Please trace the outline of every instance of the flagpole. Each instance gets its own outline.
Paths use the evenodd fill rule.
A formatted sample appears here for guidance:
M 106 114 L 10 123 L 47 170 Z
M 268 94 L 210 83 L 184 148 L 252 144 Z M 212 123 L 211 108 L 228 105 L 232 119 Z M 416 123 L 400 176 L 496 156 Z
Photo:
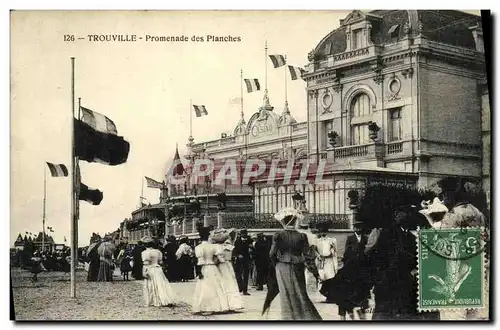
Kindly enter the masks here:
M 77 255 L 77 249 L 78 245 L 77 240 L 77 226 L 78 224 L 76 216 L 75 183 L 75 178 L 76 174 L 75 167 L 75 131 L 74 133 L 75 125 L 74 126 L 75 118 L 74 119 L 75 112 L 75 58 L 71 56 L 71 65 L 72 69 L 71 80 L 71 122 L 71 171 L 72 174 L 71 179 L 71 251 L 71 281 L 70 298 L 76 298 L 76 277 Z
M 192 108 L 192 99 L 190 99 L 190 105 L 189 109 L 190 113 L 190 142 L 192 139 L 192 111 L 193 113 Z
M 287 103 L 287 68 L 286 59 L 286 55 L 284 55 L 285 63 L 284 67 L 285 69 L 284 68 L 285 78 L 285 103 Z
M 240 93 L 241 101 L 240 99 L 241 105 L 241 117 L 244 122 L 244 114 L 243 95 L 244 97 L 243 88 L 243 71 L 241 68 L 240 75 Z M 245 132 L 244 136 L 245 148 L 245 159 L 247 156 L 247 138 L 246 129 Z
M 241 112 L 241 116 L 243 120 L 244 118 L 243 99 L 243 71 L 241 68 L 240 75 L 240 98 Z
M 267 54 L 268 49 L 267 44 L 267 39 L 265 42 L 265 92 L 267 95 L 267 70 L 268 72 L 267 68 L 268 64 L 266 63 L 268 62 L 267 59 L 268 55 Z
M 46 211 L 46 172 L 45 165 L 47 164 L 44 164 L 44 189 L 43 206 L 42 225 L 42 252 L 44 251 L 45 241 L 45 229 Z

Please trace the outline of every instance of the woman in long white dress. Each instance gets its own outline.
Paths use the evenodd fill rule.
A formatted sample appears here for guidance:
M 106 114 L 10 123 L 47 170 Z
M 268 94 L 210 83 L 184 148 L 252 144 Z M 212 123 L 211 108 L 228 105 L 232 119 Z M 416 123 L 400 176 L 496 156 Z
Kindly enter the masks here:
M 229 310 L 234 311 L 243 309 L 243 300 L 239 290 L 232 262 L 232 253 L 234 248 L 233 241 L 230 237 L 232 233 L 236 234 L 234 229 L 228 230 L 221 229 L 214 231 L 211 237 L 212 242 L 216 244 L 220 244 L 220 250 L 218 254 L 219 261 L 218 268 L 220 272 L 224 289 L 226 293 L 229 307 Z
M 148 237 L 146 237 L 141 240 L 146 245 L 146 250 L 141 253 L 143 264 L 143 274 L 144 278 L 143 287 L 143 291 L 145 302 L 145 306 L 153 306 L 157 307 L 164 306 L 174 306 L 178 301 L 173 290 L 169 282 L 165 276 L 161 265 L 163 257 L 161 252 L 154 247 L 155 245 L 152 239 Z
M 192 312 L 196 314 L 205 313 L 220 313 L 229 311 L 229 306 L 225 290 L 223 286 L 222 277 L 217 266 L 218 260 L 217 255 L 221 253 L 221 245 L 209 243 L 210 231 L 208 227 L 203 227 L 198 230 L 200 236 L 201 242 L 195 249 L 195 255 L 197 259 L 197 270 L 198 278 L 193 297 Z

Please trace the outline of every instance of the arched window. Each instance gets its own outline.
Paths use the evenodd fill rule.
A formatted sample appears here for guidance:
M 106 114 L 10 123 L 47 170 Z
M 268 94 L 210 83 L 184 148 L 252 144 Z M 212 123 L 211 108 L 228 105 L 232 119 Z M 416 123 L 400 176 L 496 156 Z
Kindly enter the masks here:
M 361 93 L 356 96 L 352 101 L 350 109 L 351 117 L 351 145 L 356 145 L 365 144 L 370 142 L 368 126 L 370 121 L 372 120 L 372 113 L 371 108 L 372 108 L 369 96 L 365 93 Z

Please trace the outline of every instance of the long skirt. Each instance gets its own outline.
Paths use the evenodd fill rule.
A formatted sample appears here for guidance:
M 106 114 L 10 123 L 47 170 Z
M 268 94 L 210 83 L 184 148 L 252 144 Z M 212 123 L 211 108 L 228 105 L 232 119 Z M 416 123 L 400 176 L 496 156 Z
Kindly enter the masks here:
M 113 269 L 111 264 L 107 261 L 101 260 L 99 266 L 97 281 L 100 282 L 105 281 L 103 282 L 112 281 L 113 279 Z
M 281 304 L 281 315 L 283 320 L 323 320 L 310 299 L 307 293 L 305 277 L 305 266 L 302 264 L 295 264 L 278 262 L 276 265 L 276 275 L 279 289 L 279 293 Z
M 328 257 L 326 258 L 317 258 L 315 262 L 318 270 L 319 275 L 319 279 L 322 281 L 326 281 L 335 277 L 336 273 L 335 265 L 335 261 L 333 257 Z
M 216 313 L 229 311 L 229 303 L 223 286 L 222 277 L 217 266 L 212 264 L 213 265 L 205 265 L 201 266 L 201 273 L 204 277 L 202 279 L 198 279 L 196 285 L 193 298 L 192 311 L 194 313 Z
M 241 294 L 240 294 L 235 274 L 233 267 L 231 262 L 225 262 L 218 265 L 219 270 L 221 275 L 222 281 L 223 286 L 226 293 L 229 306 L 229 309 L 233 311 L 243 309 L 243 302 Z
M 171 286 L 163 272 L 163 269 L 158 265 L 153 266 L 145 266 L 147 276 L 144 280 L 143 285 L 143 293 L 145 302 L 145 306 L 153 306 L 157 307 L 174 305 L 177 301 L 175 294 Z
M 98 260 L 91 260 L 88 267 L 88 272 L 87 281 L 97 281 L 99 271 L 100 267 L 100 261 Z

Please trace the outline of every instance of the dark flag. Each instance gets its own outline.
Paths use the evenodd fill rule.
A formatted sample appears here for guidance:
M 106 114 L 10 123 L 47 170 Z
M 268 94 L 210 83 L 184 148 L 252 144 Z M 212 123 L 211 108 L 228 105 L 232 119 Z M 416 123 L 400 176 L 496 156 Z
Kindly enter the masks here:
M 120 136 L 112 134 L 108 134 L 97 131 L 84 122 L 75 119 L 75 156 L 88 162 L 95 162 L 113 166 L 122 164 L 127 161 L 130 148 L 130 144 Z
M 92 189 L 82 183 L 80 183 L 80 187 L 79 200 L 85 201 L 93 205 L 99 205 L 103 199 L 103 192 L 97 189 Z

